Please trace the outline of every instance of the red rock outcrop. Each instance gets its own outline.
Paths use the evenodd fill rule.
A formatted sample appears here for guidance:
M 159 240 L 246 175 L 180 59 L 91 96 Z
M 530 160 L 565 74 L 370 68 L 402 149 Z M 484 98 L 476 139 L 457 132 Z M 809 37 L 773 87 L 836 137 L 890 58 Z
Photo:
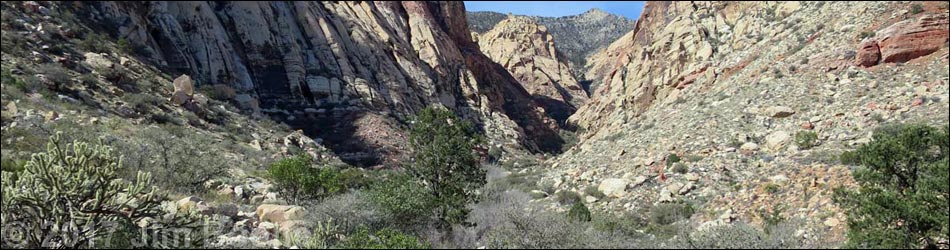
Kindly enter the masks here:
M 860 49 L 857 52 L 855 59 L 855 64 L 859 66 L 868 67 L 872 66 L 877 65 L 880 60 L 881 54 L 880 48 L 876 40 L 867 40 L 861 43 Z
M 940 14 L 933 14 L 921 16 L 915 20 L 907 20 L 896 23 L 878 32 L 877 40 L 880 46 L 882 62 L 886 63 L 901 62 L 905 62 L 923 56 L 928 55 L 940 49 L 950 38 L 950 22 L 948 22 L 948 14 L 944 13 Z

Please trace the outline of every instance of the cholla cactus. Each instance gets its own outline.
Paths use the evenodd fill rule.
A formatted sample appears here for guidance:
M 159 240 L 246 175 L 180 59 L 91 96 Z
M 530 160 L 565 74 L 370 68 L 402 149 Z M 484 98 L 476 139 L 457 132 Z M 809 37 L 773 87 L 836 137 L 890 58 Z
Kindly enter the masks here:
M 160 203 L 163 198 L 151 184 L 151 176 L 147 173 L 138 173 L 135 179 L 130 182 L 120 179 L 116 173 L 121 164 L 121 157 L 116 155 L 111 147 L 78 142 L 62 145 L 60 132 L 47 143 L 47 152 L 34 154 L 22 173 L 13 176 L 9 174 L 3 175 L 3 219 L 5 240 L 12 240 L 21 247 L 76 248 L 90 246 L 94 240 L 109 233 L 116 222 L 135 223 L 142 219 L 161 215 Z M 8 233 L 21 237 L 21 239 L 9 239 Z

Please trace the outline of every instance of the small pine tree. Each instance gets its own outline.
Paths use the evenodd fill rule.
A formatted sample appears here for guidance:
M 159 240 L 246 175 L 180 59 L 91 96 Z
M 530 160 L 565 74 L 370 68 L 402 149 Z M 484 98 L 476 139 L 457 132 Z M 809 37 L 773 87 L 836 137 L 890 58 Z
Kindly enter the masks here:
M 950 205 L 947 200 L 950 195 L 950 169 L 948 169 L 948 148 L 950 148 L 950 126 L 942 130 L 924 125 L 899 125 L 881 127 L 875 131 L 872 142 L 853 151 L 844 153 L 841 158 L 844 163 L 862 166 L 854 172 L 854 178 L 860 186 L 857 190 L 836 189 L 834 199 L 848 211 L 848 248 L 950 248 L 946 240 L 950 237 Z
M 473 150 L 481 141 L 471 123 L 461 119 L 447 109 L 429 107 L 419 113 L 410 131 L 410 143 L 412 147 L 413 162 L 408 166 L 409 173 L 422 182 L 434 202 L 442 227 L 449 224 L 464 222 L 467 213 L 466 205 L 476 200 L 476 190 L 486 184 L 486 171 L 479 166 L 478 159 Z

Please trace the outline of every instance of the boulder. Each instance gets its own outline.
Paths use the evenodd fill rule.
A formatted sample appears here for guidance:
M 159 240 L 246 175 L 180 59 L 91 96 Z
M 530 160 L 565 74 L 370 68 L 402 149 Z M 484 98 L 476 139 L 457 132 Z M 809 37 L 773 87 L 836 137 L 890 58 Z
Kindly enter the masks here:
M 867 40 L 862 42 L 857 52 L 855 59 L 855 65 L 866 67 L 877 65 L 880 60 L 881 56 L 881 52 L 878 43 L 874 40 Z
M 626 194 L 626 188 L 630 181 L 624 179 L 616 178 L 610 178 L 603 180 L 599 186 L 598 185 L 598 190 L 604 194 L 609 197 L 618 197 L 622 196 Z
M 256 209 L 256 213 L 260 221 L 265 222 L 271 222 L 277 224 L 283 223 L 287 221 L 304 219 L 306 211 L 302 206 L 286 205 L 263 204 Z
M 174 88 L 174 92 L 176 93 L 180 92 L 190 97 L 194 95 L 194 82 L 189 75 L 181 75 L 173 81 Z
M 814 127 L 813 123 L 809 122 L 805 122 L 800 125 L 801 128 L 806 130 L 810 130 L 814 129 Z
M 686 184 L 681 187 L 678 191 L 678 194 L 683 195 L 687 194 L 688 193 L 695 188 L 695 184 L 694 186 L 693 182 L 687 182 Z
M 212 215 L 214 214 L 216 209 L 206 202 L 204 201 L 199 201 L 195 206 L 194 208 L 195 212 L 196 212 L 203 215 Z
M 222 204 L 220 205 L 215 209 L 217 214 L 223 215 L 232 218 L 234 218 L 238 216 L 239 209 L 237 205 L 228 203 L 226 204 Z
M 200 198 L 195 196 L 190 196 L 179 200 L 176 204 L 177 204 L 178 212 L 186 213 L 190 212 L 197 207 L 198 203 L 204 201 Z
M 684 177 L 689 181 L 694 182 L 699 180 L 700 179 L 698 175 L 694 173 L 686 173 Z
M 774 106 L 765 109 L 766 114 L 772 117 L 777 118 L 782 118 L 790 116 L 794 114 L 795 114 L 795 112 L 792 108 L 784 106 Z
M 180 106 L 190 102 L 192 98 L 184 92 L 180 92 L 176 91 L 177 92 L 174 92 L 171 98 L 171 102 L 175 104 Z
M 886 63 L 901 62 L 905 62 L 915 58 L 927 55 L 939 50 L 950 40 L 950 24 L 947 13 L 923 15 L 915 20 L 907 20 L 896 23 L 880 31 L 876 37 L 879 42 L 881 53 L 882 61 Z
M 789 133 L 784 131 L 777 131 L 770 134 L 765 138 L 766 142 L 766 147 L 773 150 L 777 150 L 784 146 L 788 142 L 791 137 Z
M 101 54 L 89 52 L 84 54 L 85 59 L 84 62 L 88 64 L 94 68 L 99 69 L 112 68 L 115 64 L 113 62 Z
M 740 146 L 740 150 L 744 153 L 750 153 L 758 150 L 759 149 L 759 145 L 755 143 L 751 142 L 746 142 Z

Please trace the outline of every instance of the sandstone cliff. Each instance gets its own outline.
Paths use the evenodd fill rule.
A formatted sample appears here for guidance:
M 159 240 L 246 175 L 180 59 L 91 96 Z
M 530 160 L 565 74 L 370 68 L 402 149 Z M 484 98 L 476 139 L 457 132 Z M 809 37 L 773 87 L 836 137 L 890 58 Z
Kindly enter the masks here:
M 573 76 L 573 72 L 556 47 L 554 39 L 545 26 L 541 25 L 526 17 L 512 16 L 500 22 L 492 29 L 478 36 L 478 44 L 484 54 L 507 69 L 523 86 L 545 110 L 548 115 L 559 121 L 564 121 L 582 104 L 587 101 L 587 94 Z
M 853 186 L 849 168 L 840 164 L 834 156 L 870 140 L 872 129 L 886 123 L 918 122 L 943 126 L 950 115 L 948 108 L 948 9 L 943 2 L 648 2 L 634 29 L 589 60 L 586 78 L 603 83 L 569 120 L 583 131 L 580 143 L 548 163 L 545 181 L 558 188 L 581 192 L 591 186 L 611 195 L 610 199 L 587 198 L 595 207 L 613 211 L 634 211 L 645 204 L 686 200 L 707 208 L 710 213 L 694 216 L 695 224 L 707 226 L 736 220 L 762 222 L 761 211 L 777 211 L 785 218 L 799 218 L 822 236 L 843 238 L 844 217 L 831 200 L 832 188 Z M 812 148 L 798 147 L 795 134 L 815 132 L 819 146 Z
M 304 129 L 311 135 L 326 138 L 342 154 L 376 150 L 399 152 L 405 137 L 400 126 L 412 114 L 431 103 L 446 106 L 481 125 L 489 136 L 506 145 L 533 150 L 546 150 L 557 148 L 556 124 L 543 116 L 530 97 L 507 72 L 488 61 L 469 36 L 463 4 L 448 2 L 196 2 L 111 2 L 85 3 L 89 19 L 116 28 L 119 37 L 144 46 L 148 60 L 171 71 L 190 75 L 198 85 L 224 85 L 236 90 L 235 100 L 249 109 L 258 109 L 274 118 Z

